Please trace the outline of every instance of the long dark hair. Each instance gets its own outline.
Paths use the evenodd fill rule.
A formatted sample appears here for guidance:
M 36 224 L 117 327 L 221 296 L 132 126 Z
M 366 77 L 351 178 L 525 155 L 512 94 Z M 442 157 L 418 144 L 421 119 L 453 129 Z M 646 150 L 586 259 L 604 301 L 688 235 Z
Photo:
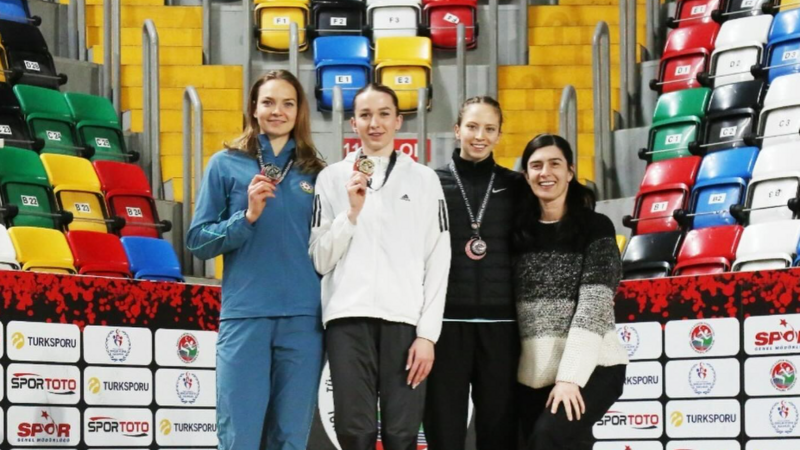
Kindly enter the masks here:
M 558 226 L 559 241 L 574 244 L 576 250 L 581 249 L 585 246 L 588 233 L 588 219 L 595 207 L 594 192 L 579 182 L 576 174 L 573 172 L 573 177 L 568 185 L 565 205 L 566 211 Z M 526 251 L 535 248 L 535 226 L 541 218 L 542 211 L 537 198 L 529 188 L 522 198 L 521 209 L 513 235 L 513 241 L 516 248 L 522 251 Z M 561 136 L 549 134 L 540 134 L 532 139 L 526 146 L 521 159 L 521 171 L 526 174 L 529 161 L 532 155 L 538 150 L 545 147 L 554 146 L 561 151 L 571 171 L 574 170 L 574 156 L 570 144 Z

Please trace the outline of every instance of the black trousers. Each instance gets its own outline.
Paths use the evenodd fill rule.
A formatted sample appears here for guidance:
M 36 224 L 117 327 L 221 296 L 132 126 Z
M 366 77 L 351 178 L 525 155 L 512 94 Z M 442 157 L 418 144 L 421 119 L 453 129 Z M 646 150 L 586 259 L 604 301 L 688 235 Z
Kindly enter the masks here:
M 472 398 L 475 410 L 476 444 L 478 450 L 517 450 L 517 371 L 520 347 L 517 323 L 479 323 L 445 322 L 436 349 L 436 360 L 428 381 L 424 428 L 429 450 L 464 450 L 468 424 L 468 403 L 472 386 Z
M 378 404 L 380 400 L 381 437 L 384 450 L 416 450 L 424 408 L 426 381 L 413 390 L 408 384 L 406 367 L 409 348 L 416 338 L 415 326 L 368 318 L 348 318 L 334 320 L 328 323 L 326 333 L 326 343 L 333 387 L 335 431 L 342 450 L 375 450 L 378 433 Z
M 560 405 L 556 414 L 552 414 L 549 408 L 544 408 L 553 386 L 536 389 L 521 385 L 521 418 L 520 422 L 524 439 L 527 443 L 526 450 L 591 450 L 595 441 L 592 432 L 593 426 L 621 396 L 624 384 L 626 365 L 618 365 L 607 367 L 597 366 L 584 388 L 580 390 L 587 410 L 580 420 L 567 421 L 564 405 Z

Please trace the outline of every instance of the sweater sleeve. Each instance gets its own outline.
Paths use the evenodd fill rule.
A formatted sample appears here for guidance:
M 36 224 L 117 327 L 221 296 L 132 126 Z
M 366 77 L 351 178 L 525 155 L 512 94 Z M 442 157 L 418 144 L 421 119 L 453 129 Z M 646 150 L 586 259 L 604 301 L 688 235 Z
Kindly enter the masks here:
M 425 242 L 425 261 L 423 289 L 424 295 L 424 302 L 420 318 L 417 327 L 417 336 L 427 339 L 433 342 L 437 342 L 441 331 L 451 258 L 449 223 L 447 208 L 441 183 L 435 173 L 431 171 L 428 191 L 431 195 L 425 207 L 426 211 L 425 218 L 426 229 Z
M 255 225 L 248 222 L 245 217 L 245 210 L 230 212 L 228 202 L 231 188 L 225 184 L 223 159 L 225 154 L 218 153 L 211 160 L 205 172 L 199 196 L 196 200 L 195 212 L 186 239 L 187 248 L 198 258 L 205 260 L 236 250 L 244 244 L 254 232 Z
M 621 261 L 614 237 L 615 233 L 613 225 L 607 217 L 598 214 L 592 225 L 593 235 L 584 252 L 583 267 L 578 289 L 578 300 L 557 374 L 556 380 L 574 383 L 583 388 L 596 367 L 605 335 L 614 324 L 613 301 L 614 295 L 621 278 Z
M 309 249 L 309 254 L 318 273 L 325 275 L 334 269 L 336 265 L 346 252 L 349 246 L 356 229 L 356 225 L 351 223 L 347 216 L 347 211 L 343 211 L 335 216 L 331 200 L 338 195 L 346 194 L 344 185 L 336 186 L 331 179 L 332 166 L 323 170 L 318 177 L 315 189 L 316 194 L 315 198 Z

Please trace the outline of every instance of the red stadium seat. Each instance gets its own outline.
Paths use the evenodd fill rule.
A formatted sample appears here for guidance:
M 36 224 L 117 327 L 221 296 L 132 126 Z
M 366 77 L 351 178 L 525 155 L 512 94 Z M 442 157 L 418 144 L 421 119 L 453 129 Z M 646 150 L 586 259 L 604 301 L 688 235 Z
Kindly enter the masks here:
M 457 25 L 463 23 L 466 28 L 465 32 L 466 48 L 471 49 L 477 46 L 478 27 L 477 18 L 477 0 L 429 0 L 424 2 L 424 14 L 429 31 L 433 47 L 447 49 L 455 49 L 457 45 Z
M 720 273 L 729 271 L 736 255 L 736 251 L 744 229 L 741 225 L 730 225 L 691 230 L 687 233 L 677 257 L 677 262 L 673 275 L 699 275 Z
M 666 93 L 701 86 L 697 79 L 697 74 L 708 70 L 710 56 L 714 49 L 714 45 L 720 26 L 712 22 L 673 30 L 668 36 L 664 52 L 661 60 L 658 80 L 651 81 L 650 87 L 662 93 Z
M 71 231 L 65 234 L 74 258 L 74 264 L 79 274 L 86 275 L 131 278 L 127 256 L 118 236 L 112 234 L 87 231 Z
M 720 8 L 721 0 L 686 0 L 677 2 L 676 13 L 675 18 L 671 17 L 667 19 L 667 25 L 671 28 L 681 28 L 688 27 L 703 23 L 708 23 L 713 21 L 712 16 L 712 12 Z

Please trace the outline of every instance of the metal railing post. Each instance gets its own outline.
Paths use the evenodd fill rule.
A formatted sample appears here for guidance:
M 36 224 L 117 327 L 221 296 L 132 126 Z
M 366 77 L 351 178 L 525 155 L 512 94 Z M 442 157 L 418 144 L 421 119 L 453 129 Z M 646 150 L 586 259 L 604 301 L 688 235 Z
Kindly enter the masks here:
M 344 112 L 343 92 L 341 86 L 337 85 L 333 87 L 332 112 L 333 142 L 335 151 L 331 163 L 337 162 L 342 159 L 343 147 L 343 134 Z
M 187 237 L 192 215 L 192 170 L 194 170 L 194 199 L 199 198 L 199 193 L 202 182 L 203 142 L 202 104 L 196 89 L 192 86 L 187 86 L 184 92 L 183 101 L 183 196 L 182 214 L 184 229 L 184 235 Z M 193 256 L 188 248 L 184 248 L 184 268 L 194 276 L 204 276 L 204 262 Z
M 645 0 L 645 41 L 645 45 L 648 59 L 651 60 L 655 58 L 656 46 L 654 33 L 656 28 L 654 20 L 655 16 L 655 8 L 660 7 L 660 2 L 657 0 Z
M 577 94 L 575 89 L 572 85 L 568 85 L 563 88 L 559 110 L 559 135 L 565 138 L 569 143 L 575 156 L 576 174 L 579 158 L 577 135 L 578 133 L 577 126 Z
M 106 0 L 103 4 L 103 73 L 103 96 L 113 101 L 112 92 L 112 24 L 112 2 Z
M 459 110 L 466 98 L 466 25 L 460 22 L 457 26 L 457 39 L 456 58 L 457 62 L 456 87 L 457 90 L 455 110 Z
M 636 0 L 619 0 L 619 25 L 620 59 L 620 114 L 624 123 L 623 126 L 627 126 L 629 119 L 629 112 L 630 106 L 626 88 L 628 75 L 628 60 L 627 56 L 629 47 L 636 45 L 628 40 L 628 27 L 630 23 L 628 15 L 628 4 L 633 2 L 635 6 Z
M 86 46 L 86 35 L 85 4 L 85 0 L 75 0 L 77 9 L 78 45 L 78 59 L 81 61 L 87 61 Z
M 489 41 L 490 52 L 489 59 L 489 95 L 496 99 L 498 96 L 498 81 L 497 77 L 498 67 L 499 49 L 498 45 L 499 41 L 499 11 L 498 0 L 489 0 L 489 22 L 490 26 Z
M 253 26 L 251 15 L 252 9 L 252 0 L 242 0 L 243 19 L 244 41 L 242 72 L 243 76 L 243 113 L 247 115 L 249 100 L 249 91 L 251 83 L 251 55 L 253 44 L 254 35 L 252 30 Z
M 290 36 L 289 43 L 289 70 L 294 76 L 299 78 L 299 30 L 297 22 L 291 22 L 289 29 Z
M 528 58 L 528 0 L 519 0 L 519 6 L 517 26 L 518 50 L 518 55 L 519 59 L 517 64 L 528 64 Z
M 611 84 L 609 28 L 606 22 L 602 21 L 597 24 L 593 38 L 592 50 L 593 89 L 595 160 L 595 181 L 597 185 L 599 199 L 605 199 L 610 194 L 610 184 L 606 173 L 612 168 L 611 141 L 611 107 L 610 100 Z
M 77 36 L 77 5 L 75 1 L 69 1 L 67 8 L 67 32 L 68 40 L 67 38 L 68 56 L 72 59 L 78 59 Z
M 149 149 L 145 154 L 149 155 L 149 161 L 151 169 L 151 185 L 152 193 L 155 199 L 162 199 L 160 159 L 160 81 L 159 44 L 157 30 L 152 19 L 146 19 L 142 29 L 143 56 L 142 60 L 143 66 L 143 121 L 145 144 Z
M 427 139 L 427 107 L 428 101 L 427 96 L 428 92 L 427 88 L 422 87 L 418 89 L 417 119 L 417 161 L 427 166 L 431 163 L 428 158 Z
M 209 64 L 211 60 L 210 48 L 211 36 L 211 26 L 210 22 L 211 12 L 211 0 L 202 0 L 202 24 L 203 54 L 205 63 Z
M 113 105 L 119 117 L 121 117 L 121 0 L 112 0 L 112 33 L 114 37 L 113 41 L 112 58 L 112 79 L 113 83 L 112 92 L 112 97 Z

